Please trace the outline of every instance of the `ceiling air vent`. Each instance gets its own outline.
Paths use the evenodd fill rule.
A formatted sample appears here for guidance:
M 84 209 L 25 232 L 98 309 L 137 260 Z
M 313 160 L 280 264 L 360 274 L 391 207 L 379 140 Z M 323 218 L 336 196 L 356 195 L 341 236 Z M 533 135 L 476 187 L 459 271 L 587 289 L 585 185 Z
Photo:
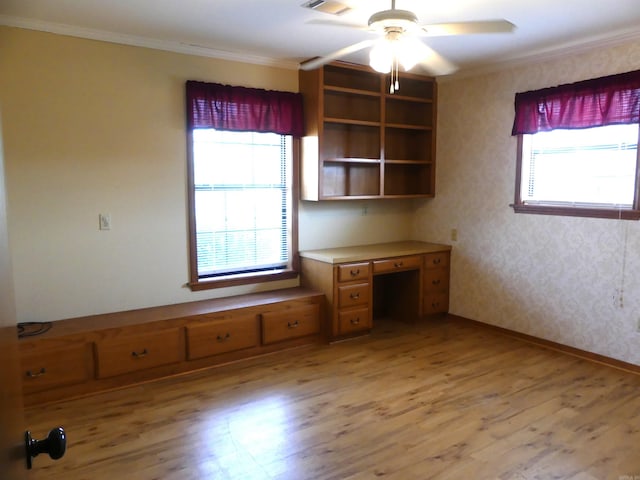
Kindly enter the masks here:
M 341 15 L 351 10 L 349 6 L 334 0 L 311 0 L 301 5 L 303 7 L 318 11 L 329 14 L 336 15 Z

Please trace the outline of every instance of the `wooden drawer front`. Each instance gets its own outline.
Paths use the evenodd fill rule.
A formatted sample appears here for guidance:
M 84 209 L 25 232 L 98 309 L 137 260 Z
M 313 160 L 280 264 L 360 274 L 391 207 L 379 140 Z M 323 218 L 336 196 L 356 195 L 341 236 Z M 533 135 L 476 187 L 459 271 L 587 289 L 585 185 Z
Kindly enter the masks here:
M 444 313 L 448 312 L 448 304 L 449 302 L 448 293 L 434 293 L 425 295 L 423 301 L 423 314 L 427 315 L 439 313 Z
M 421 266 L 422 260 L 420 256 L 409 256 L 405 257 L 400 257 L 384 260 L 373 261 L 373 271 L 374 275 L 377 274 L 414 269 L 419 269 Z
M 446 268 L 434 268 L 424 270 L 424 293 L 447 292 L 449 288 L 449 270 Z
M 367 330 L 371 328 L 371 320 L 369 308 L 357 308 L 355 309 L 351 309 L 340 311 L 338 315 L 339 317 L 339 322 L 340 334 L 346 334 L 363 330 Z
M 262 314 L 262 343 L 268 344 L 290 339 L 320 333 L 320 327 L 319 304 L 311 304 L 282 311 L 275 311 Z
M 425 255 L 425 268 L 429 269 L 430 268 L 440 268 L 449 266 L 449 259 L 450 255 L 449 252 L 438 252 Z
M 98 370 L 98 378 L 104 378 L 138 371 L 158 366 L 180 362 L 183 358 L 184 350 L 181 340 L 180 330 L 176 329 L 126 336 L 119 338 L 104 340 L 96 343 Z
M 338 268 L 338 282 L 346 282 L 360 280 L 368 280 L 369 272 L 369 262 L 364 263 L 359 263 L 339 265 Z
M 257 346 L 259 340 L 257 319 L 254 314 L 240 317 L 223 320 L 187 325 L 186 331 L 188 359 L 190 360 L 248 348 Z
M 360 284 L 338 287 L 338 300 L 339 308 L 342 308 L 360 305 L 369 305 L 370 290 L 370 286 L 367 282 L 363 284 Z
M 86 355 L 88 345 L 83 343 L 78 345 L 73 345 L 63 348 L 49 349 L 41 351 L 32 351 L 22 355 L 21 361 L 24 393 L 30 393 L 44 390 L 49 388 L 73 384 L 81 383 L 90 379 L 92 367 Z

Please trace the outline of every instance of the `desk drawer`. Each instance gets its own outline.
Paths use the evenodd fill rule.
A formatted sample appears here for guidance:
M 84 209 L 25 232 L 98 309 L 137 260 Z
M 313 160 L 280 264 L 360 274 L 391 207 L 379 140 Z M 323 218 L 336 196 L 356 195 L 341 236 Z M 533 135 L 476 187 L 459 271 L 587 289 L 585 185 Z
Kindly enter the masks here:
M 34 350 L 27 353 L 22 353 L 21 358 L 23 385 L 24 394 L 27 394 L 61 386 L 81 383 L 90 379 L 92 366 L 88 365 L 87 354 L 90 344 L 82 343 L 78 345 L 70 345 L 63 348 L 55 348 L 40 350 Z
M 428 294 L 424 295 L 423 302 L 423 315 L 428 315 L 440 313 L 448 313 L 449 299 L 448 293 L 444 292 L 445 293 L 436 293 Z
M 435 253 L 425 254 L 425 268 L 429 269 L 430 268 L 440 268 L 449 266 L 449 262 L 450 252 L 436 252 Z
M 346 282 L 360 280 L 368 280 L 370 265 L 368 261 L 364 263 L 358 263 L 339 265 L 338 268 L 338 282 Z
M 188 359 L 191 360 L 257 346 L 259 341 L 257 317 L 253 315 L 246 315 L 237 317 L 187 325 L 186 332 Z
M 368 307 L 364 308 L 360 308 L 344 310 L 338 313 L 340 334 L 346 334 L 363 330 L 367 330 L 371 328 L 371 320 L 370 311 Z
M 424 274 L 424 293 L 447 292 L 449 288 L 449 268 L 432 268 L 430 269 L 425 269 Z
M 373 264 L 373 272 L 374 274 L 390 273 L 395 271 L 399 271 L 415 269 L 419 269 L 421 266 L 422 260 L 421 256 L 407 256 L 405 257 L 398 257 L 390 259 L 374 261 Z
M 320 331 L 320 325 L 319 304 L 311 304 L 280 311 L 275 311 L 262 314 L 262 343 L 267 344 L 319 333 Z
M 370 286 L 367 282 L 363 284 L 360 284 L 338 287 L 338 302 L 339 308 L 349 307 L 359 305 L 369 305 L 370 290 Z
M 184 351 L 179 328 L 146 333 L 127 335 L 120 338 L 106 339 L 96 343 L 98 367 L 98 378 L 105 378 L 127 373 L 130 373 L 150 368 L 180 362 L 184 355 Z

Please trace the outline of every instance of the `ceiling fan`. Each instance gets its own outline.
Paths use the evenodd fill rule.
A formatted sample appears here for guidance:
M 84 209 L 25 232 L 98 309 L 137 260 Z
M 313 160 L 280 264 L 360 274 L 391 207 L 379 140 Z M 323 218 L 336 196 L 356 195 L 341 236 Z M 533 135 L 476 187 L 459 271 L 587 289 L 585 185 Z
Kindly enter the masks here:
M 429 71 L 435 75 L 446 75 L 454 72 L 457 67 L 425 44 L 418 38 L 422 36 L 442 36 L 487 33 L 512 33 L 516 26 L 506 20 L 475 21 L 426 25 L 420 24 L 417 17 L 413 12 L 395 8 L 395 0 L 391 0 L 391 9 L 375 13 L 369 18 L 367 27 L 340 22 L 312 21 L 314 23 L 364 29 L 379 35 L 378 39 L 368 39 L 340 49 L 324 56 L 305 61 L 299 66 L 303 70 L 312 70 L 332 61 L 361 50 L 370 47 L 370 64 L 374 69 L 383 73 L 394 73 L 397 81 L 398 66 L 402 66 L 405 71 L 420 63 Z M 394 80 L 392 79 L 391 91 L 394 91 Z

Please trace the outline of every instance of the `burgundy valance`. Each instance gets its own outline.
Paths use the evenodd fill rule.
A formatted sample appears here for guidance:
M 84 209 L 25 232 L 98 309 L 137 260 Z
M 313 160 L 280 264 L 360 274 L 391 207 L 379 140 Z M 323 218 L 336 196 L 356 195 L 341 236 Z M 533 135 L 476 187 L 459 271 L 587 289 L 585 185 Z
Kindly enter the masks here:
M 251 131 L 267 133 L 273 133 L 301 137 L 304 132 L 303 102 L 302 95 L 298 93 L 266 90 L 194 81 L 186 81 L 187 109 L 187 125 L 189 129 L 208 128 L 237 131 Z
M 532 91 L 517 93 L 515 99 L 515 118 L 511 135 L 527 134 L 558 129 L 581 129 L 608 125 L 636 123 L 640 122 L 640 71 L 634 71 Z

